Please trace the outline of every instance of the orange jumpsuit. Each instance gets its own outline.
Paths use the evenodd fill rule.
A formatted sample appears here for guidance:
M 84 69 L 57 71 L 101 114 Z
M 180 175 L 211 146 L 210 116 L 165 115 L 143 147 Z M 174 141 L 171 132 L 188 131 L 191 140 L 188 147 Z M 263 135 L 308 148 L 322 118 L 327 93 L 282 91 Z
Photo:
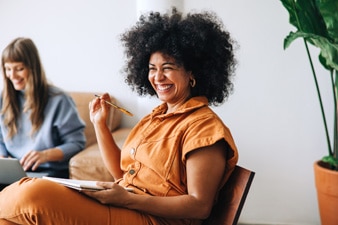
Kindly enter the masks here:
M 173 196 L 187 194 L 186 157 L 188 153 L 198 148 L 211 145 L 219 140 L 224 139 L 230 147 L 227 153 L 227 163 L 222 184 L 224 184 L 231 173 L 238 160 L 238 153 L 233 139 L 229 130 L 220 119 L 207 105 L 207 99 L 203 97 L 194 97 L 189 100 L 175 112 L 166 114 L 166 103 L 156 107 L 153 112 L 141 120 L 133 129 L 127 139 L 121 153 L 121 168 L 125 172 L 123 178 L 115 182 L 125 187 L 133 187 L 136 194 L 143 194 L 159 196 Z M 173 224 L 178 225 L 194 225 L 201 224 L 201 220 L 175 219 L 161 218 L 133 210 L 115 207 L 101 204 L 73 190 L 41 179 L 32 179 L 26 178 L 10 186 L 0 193 L 0 217 L 17 223 L 30 224 L 67 224 L 120 225 L 124 224 L 155 225 Z M 0 225 L 12 224 L 0 219 Z

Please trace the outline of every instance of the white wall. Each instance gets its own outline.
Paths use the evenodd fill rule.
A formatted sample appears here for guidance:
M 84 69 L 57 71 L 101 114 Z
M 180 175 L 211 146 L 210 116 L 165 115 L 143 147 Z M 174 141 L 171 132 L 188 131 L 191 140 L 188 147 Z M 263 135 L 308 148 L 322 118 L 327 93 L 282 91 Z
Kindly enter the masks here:
M 279 1 L 254 0 L 185 0 L 184 5 L 185 11 L 207 9 L 215 10 L 222 18 L 225 24 L 239 44 L 238 58 L 240 62 L 235 80 L 235 91 L 226 104 L 215 109 L 232 131 L 240 152 L 240 164 L 256 172 L 256 176 L 240 219 L 243 223 L 278 224 L 295 224 L 314 225 L 319 223 L 313 175 L 313 162 L 325 154 L 327 149 L 315 88 L 303 44 L 300 40 L 292 44 L 285 52 L 282 46 L 284 37 L 294 28 L 288 23 L 288 15 Z M 57 0 L 0 0 L 0 47 L 1 51 L 16 36 L 29 36 L 37 43 L 49 79 L 55 84 L 67 90 L 109 92 L 118 98 L 121 105 L 137 115 L 132 118 L 124 116 L 123 125 L 131 126 L 158 103 L 156 99 L 140 98 L 130 91 L 119 72 L 123 63 L 123 53 L 117 36 L 136 21 L 136 1 L 100 0 Z M 328 73 L 319 68 L 321 85 L 327 86 Z M 313 58 L 317 62 L 317 50 L 312 48 Z M 326 97 L 331 98 L 330 91 L 322 93 Z M 331 101 L 326 101 L 325 105 L 332 109 Z

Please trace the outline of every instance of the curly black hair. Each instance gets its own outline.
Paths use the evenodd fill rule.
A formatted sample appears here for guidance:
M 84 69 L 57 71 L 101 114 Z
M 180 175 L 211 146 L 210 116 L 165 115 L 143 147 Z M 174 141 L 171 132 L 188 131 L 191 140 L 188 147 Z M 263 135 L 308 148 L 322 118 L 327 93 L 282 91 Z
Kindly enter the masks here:
M 122 44 L 125 48 L 126 64 L 123 70 L 126 74 L 126 83 L 135 91 L 140 95 L 156 95 L 155 91 L 148 80 L 148 73 L 149 61 L 151 54 L 158 51 L 169 56 L 174 58 L 178 64 L 183 66 L 187 71 L 191 71 L 196 81 L 196 85 L 192 90 L 191 96 L 206 96 L 210 105 L 216 106 L 224 102 L 229 96 L 233 89 L 233 84 L 231 78 L 234 73 L 237 62 L 234 56 L 234 47 L 236 43 L 230 36 L 229 32 L 225 30 L 222 22 L 214 12 L 189 13 L 184 18 L 181 13 L 174 7 L 170 13 L 161 14 L 157 12 L 151 12 L 147 15 L 142 15 L 137 23 L 131 28 L 121 35 Z

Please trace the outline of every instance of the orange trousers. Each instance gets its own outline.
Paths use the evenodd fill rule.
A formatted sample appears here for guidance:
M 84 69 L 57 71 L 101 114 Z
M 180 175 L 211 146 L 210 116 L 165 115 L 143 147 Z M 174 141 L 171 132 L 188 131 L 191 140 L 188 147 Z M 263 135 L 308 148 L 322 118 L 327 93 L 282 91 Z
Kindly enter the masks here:
M 104 205 L 76 191 L 47 180 L 34 178 L 23 178 L 23 179 L 5 188 L 0 194 L 0 225 L 5 225 L 22 224 L 29 225 L 33 224 L 38 225 L 102 225 L 128 225 L 135 224 L 140 225 L 159 224 L 154 217 L 142 213 L 137 211 L 105 205 Z

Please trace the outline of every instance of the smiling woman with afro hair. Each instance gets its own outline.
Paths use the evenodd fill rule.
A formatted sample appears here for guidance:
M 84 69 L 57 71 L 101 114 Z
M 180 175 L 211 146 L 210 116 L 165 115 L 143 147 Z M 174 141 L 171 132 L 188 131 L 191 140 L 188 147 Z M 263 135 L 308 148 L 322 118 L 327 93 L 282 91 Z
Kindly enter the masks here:
M 161 15 L 160 13 L 152 12 L 147 16 L 141 16 L 140 19 L 133 28 L 123 34 L 121 39 L 124 46 L 127 59 L 127 63 L 124 69 L 127 75 L 126 82 L 140 95 L 156 95 L 155 91 L 148 80 L 148 66 L 150 55 L 155 52 L 159 51 L 167 55 L 172 57 L 187 70 L 192 72 L 196 81 L 196 85 L 192 90 L 191 96 L 203 96 L 207 97 L 209 104 L 217 106 L 225 101 L 232 92 L 233 86 L 231 79 L 235 69 L 237 62 L 234 56 L 234 50 L 236 43 L 230 36 L 229 32 L 226 31 L 222 22 L 213 12 L 191 13 L 185 17 L 173 7 L 172 14 Z

